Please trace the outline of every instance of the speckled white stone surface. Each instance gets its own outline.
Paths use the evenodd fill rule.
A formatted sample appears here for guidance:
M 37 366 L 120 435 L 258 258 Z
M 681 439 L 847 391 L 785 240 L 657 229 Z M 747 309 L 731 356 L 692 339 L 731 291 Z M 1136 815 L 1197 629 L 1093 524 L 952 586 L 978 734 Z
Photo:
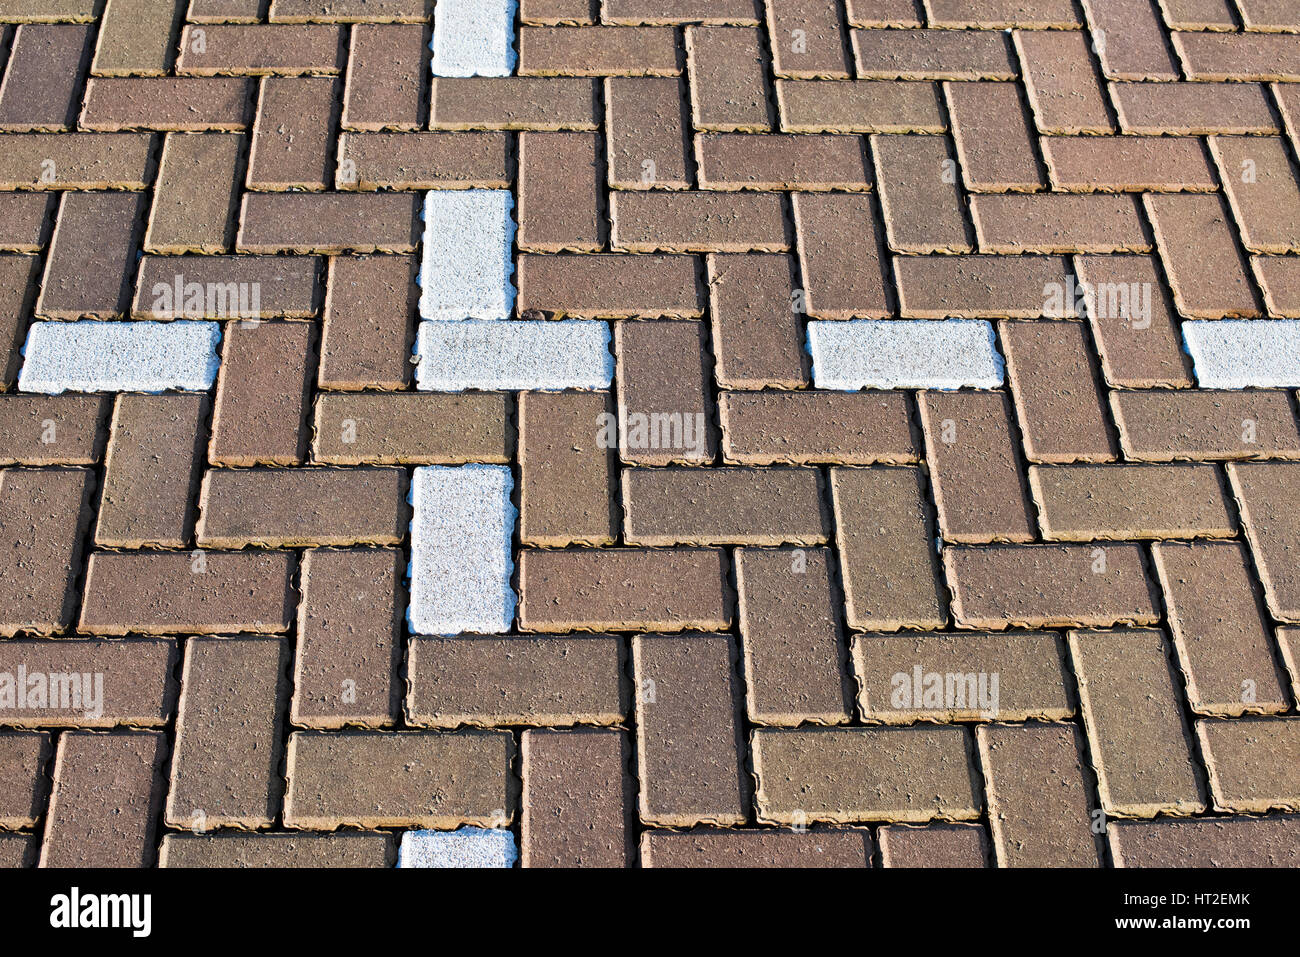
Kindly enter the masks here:
M 171 322 L 87 320 L 72 322 L 36 322 L 29 329 L 19 381 L 20 391 L 55 394 L 67 391 L 80 392 L 206 390 L 213 385 L 219 363 L 217 348 L 222 334 L 218 322 L 175 321 Z
M 812 359 L 813 382 L 817 388 L 852 391 L 867 388 L 894 389 L 924 389 L 995 388 L 1003 383 L 1004 365 L 997 349 L 993 325 L 983 320 L 867 320 L 809 321 L 807 347 Z
M 610 385 L 614 369 L 608 323 L 591 320 L 531 320 L 509 321 L 420 322 L 417 337 L 417 389 L 429 391 L 461 391 L 467 389 L 512 391 L 522 390 L 603 389 Z
M 509 830 L 465 827 L 455 831 L 407 831 L 402 836 L 397 864 L 398 868 L 511 868 L 518 857 L 514 836 Z
M 428 191 L 424 208 L 423 258 L 420 274 L 420 315 L 433 320 L 504 319 L 510 315 L 515 301 L 513 250 L 515 223 L 511 213 L 514 198 L 509 190 L 468 189 Z
M 1224 320 L 1184 321 L 1182 329 L 1187 352 L 1191 356 L 1198 385 L 1204 388 L 1239 389 L 1249 387 L 1300 387 L 1300 320 Z
M 434 466 L 415 468 L 409 497 L 413 508 L 408 623 L 415 634 L 449 636 L 464 633 L 496 634 L 510 631 L 517 600 L 510 583 L 513 566 L 511 547 L 517 512 L 511 500 L 513 477 L 509 466 L 467 465 L 450 467 Z
M 434 22 L 432 72 L 434 76 L 460 77 L 475 76 L 510 76 L 516 66 L 515 27 L 516 0 L 438 0 L 434 12 Z

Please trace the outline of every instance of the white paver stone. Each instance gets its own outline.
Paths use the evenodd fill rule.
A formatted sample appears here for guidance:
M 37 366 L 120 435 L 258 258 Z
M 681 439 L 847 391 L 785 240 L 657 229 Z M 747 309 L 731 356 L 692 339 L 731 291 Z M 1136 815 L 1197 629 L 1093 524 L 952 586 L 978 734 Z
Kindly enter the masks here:
M 813 380 L 817 388 L 852 391 L 867 388 L 892 389 L 926 389 L 995 388 L 1004 382 L 1004 363 L 997 350 L 993 325 L 983 320 L 868 320 L 812 321 L 808 323 L 808 350 L 812 359 Z
M 31 326 L 23 353 L 24 359 L 18 382 L 20 391 L 54 394 L 65 392 L 160 392 L 170 390 L 204 391 L 212 387 L 219 365 L 217 350 L 221 337 L 220 323 L 192 321 L 109 321 L 87 320 L 71 322 L 37 322 Z
M 511 214 L 513 198 L 509 190 L 473 189 L 465 190 L 435 190 L 425 194 L 423 252 L 420 276 L 420 315 L 431 320 L 504 319 L 510 315 L 515 301 L 513 250 L 515 223 Z
M 516 0 L 438 0 L 434 12 L 434 22 L 432 72 L 435 77 L 512 76 L 516 65 L 515 30 Z
M 509 830 L 465 827 L 454 831 L 440 831 L 426 830 L 405 832 L 400 842 L 398 868 L 511 868 L 518 857 L 514 836 Z
M 1288 388 L 1300 387 L 1300 320 L 1225 320 L 1184 321 L 1182 329 L 1187 352 L 1192 358 L 1198 385 L 1204 388 L 1238 389 L 1247 387 Z
M 608 323 L 590 320 L 526 320 L 508 321 L 420 322 L 417 334 L 417 389 L 429 391 L 462 391 L 468 389 L 508 391 L 550 391 L 566 389 L 606 389 L 611 383 L 614 367 Z

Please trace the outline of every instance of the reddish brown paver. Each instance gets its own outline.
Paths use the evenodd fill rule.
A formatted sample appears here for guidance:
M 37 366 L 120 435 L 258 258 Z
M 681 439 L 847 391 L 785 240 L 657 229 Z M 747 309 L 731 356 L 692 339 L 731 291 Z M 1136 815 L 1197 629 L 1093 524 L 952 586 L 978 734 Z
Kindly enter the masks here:
M 523 0 L 510 44 L 520 57 L 513 76 L 431 76 L 436 14 L 428 0 L 14 0 L 0 11 L 0 675 L 0 862 L 235 867 L 392 866 L 407 828 L 510 827 L 525 866 L 1294 866 L 1300 843 L 1296 705 L 1300 698 L 1297 382 L 1204 389 L 1183 346 L 1184 322 L 1300 317 L 1300 25 L 1284 0 Z M 422 392 L 414 386 L 426 191 L 505 190 L 514 202 L 507 319 L 609 325 L 612 376 L 591 390 Z M 508 580 L 518 615 L 500 633 L 414 637 L 407 621 L 412 479 L 422 467 L 503 469 L 512 479 Z M 33 322 L 217 321 L 219 370 L 208 390 L 35 394 L 20 381 Z M 1002 368 L 984 388 L 830 390 L 808 357 L 810 323 L 987 321 Z M 104 677 L 103 701 L 7 701 L 6 676 L 19 670 Z

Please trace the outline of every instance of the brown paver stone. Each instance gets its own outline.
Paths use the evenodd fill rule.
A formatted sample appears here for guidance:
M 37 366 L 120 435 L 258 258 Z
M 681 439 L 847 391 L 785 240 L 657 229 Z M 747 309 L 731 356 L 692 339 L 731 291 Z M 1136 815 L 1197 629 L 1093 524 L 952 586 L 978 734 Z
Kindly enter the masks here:
M 1111 402 L 1122 448 L 1128 458 L 1145 461 L 1204 460 L 1300 457 L 1300 432 L 1287 394 L 1279 391 L 1217 391 L 1211 390 L 1111 392 Z
M 736 683 L 736 650 L 733 637 L 723 635 L 641 636 L 632 639 L 636 703 L 637 755 L 640 819 L 647 823 L 681 827 L 703 824 L 728 825 L 745 823 L 748 817 L 750 780 L 743 761 L 745 751 L 740 724 L 740 695 Z
M 594 23 L 598 19 L 599 13 L 597 0 L 520 0 L 520 17 L 522 22 L 526 24 L 548 25 L 569 24 L 578 25 Z
M 181 75 L 213 76 L 218 75 L 282 75 L 339 73 L 344 66 L 346 55 L 342 45 L 342 33 L 339 27 L 326 25 L 224 24 L 198 27 L 186 26 L 182 34 L 176 72 Z M 195 35 L 201 31 L 203 39 L 200 44 Z
M 510 459 L 507 430 L 508 408 L 506 397 L 500 394 L 327 393 L 316 396 L 312 460 L 330 465 L 410 465 L 484 463 L 508 463 Z M 597 428 L 593 415 L 592 436 Z M 525 467 L 525 484 L 529 475 Z M 606 494 L 603 484 L 599 492 Z
M 674 30 L 664 27 L 589 26 L 585 27 L 557 26 L 547 27 L 525 26 L 518 33 L 519 57 L 517 72 L 519 76 L 598 76 L 617 75 L 640 76 L 668 76 L 680 73 Z
M 812 133 L 902 133 L 919 132 L 938 133 L 946 130 L 937 83 L 862 80 L 860 81 L 797 81 L 777 80 L 776 91 L 783 131 L 787 132 Z
M 228 322 L 224 328 L 221 366 L 217 387 L 208 457 L 215 465 L 299 464 L 306 454 L 308 437 L 305 422 L 308 400 L 312 327 L 309 323 L 293 322 Z
M 762 46 L 762 34 L 758 28 L 707 26 L 689 26 L 685 33 L 685 47 L 690 83 L 690 93 L 694 125 L 697 129 L 727 131 L 733 130 L 764 131 L 771 129 L 770 94 L 766 59 Z
M 147 133 L 13 133 L 4 135 L 5 152 L 0 157 L 0 189 L 64 190 L 111 189 L 136 190 L 144 188 L 152 179 L 153 165 L 151 159 L 154 137 Z
M 410 353 L 414 335 L 413 317 L 418 310 L 417 262 L 414 256 L 337 256 L 330 259 L 321 339 L 318 383 L 321 388 L 354 390 L 368 388 L 403 389 L 411 378 Z
M 892 298 L 883 267 L 882 235 L 877 226 L 872 202 L 868 195 L 827 195 L 796 193 L 792 197 L 804 294 L 804 311 L 811 317 L 822 319 L 841 319 L 859 316 L 884 317 L 892 314 Z
M 886 825 L 878 830 L 878 840 L 881 852 L 882 865 L 887 868 L 983 868 L 989 866 L 988 843 L 983 826 L 968 824 L 941 824 L 919 825 Z
M 1053 187 L 1073 192 L 1212 191 L 1218 186 L 1201 142 L 1191 137 L 1143 136 L 1049 136 L 1040 140 Z
M 1262 289 L 1269 316 L 1300 319 L 1300 258 L 1293 257 L 1252 256 L 1251 261 L 1253 270 Z
M 1246 33 L 1240 34 L 1190 32 L 1171 32 L 1173 45 L 1190 80 L 1248 81 L 1289 80 L 1300 79 L 1300 35 Z
M 95 31 L 91 25 L 62 23 L 58 24 L 24 23 L 15 31 L 3 81 L 0 85 L 0 130 L 50 130 L 67 129 L 73 125 L 80 100 L 80 93 L 92 53 Z
M 258 190 L 321 189 L 331 184 L 333 179 L 330 163 L 336 131 L 336 106 L 340 85 L 336 77 L 269 77 L 261 80 L 257 114 L 253 132 L 246 184 L 249 188 Z
M 1069 271 L 1066 259 L 1056 256 L 976 256 L 895 257 L 893 263 L 899 289 L 899 307 L 902 316 L 921 318 L 987 318 L 1010 317 L 1035 318 L 1047 314 L 1048 289 L 1064 288 Z
M 629 772 L 633 751 L 626 731 L 585 729 L 573 731 L 528 730 L 521 735 L 521 774 L 523 781 L 521 825 L 521 863 L 523 867 L 592 867 L 621 868 L 631 866 L 635 859 L 633 824 L 635 784 Z
M 1018 73 L 1008 37 L 994 33 L 937 30 L 904 30 L 854 29 L 851 35 L 859 77 L 886 79 L 943 80 L 1013 79 Z
M 851 75 L 844 53 L 845 44 L 838 7 L 813 0 L 770 0 L 766 5 L 767 23 L 773 57 L 773 72 L 779 76 L 849 79 Z
M 1028 98 L 1039 132 L 1051 134 L 1101 134 L 1113 132 L 1106 104 L 1106 97 L 1095 72 L 1091 38 L 1081 31 L 1016 30 L 1012 36 L 1023 67 Z
M 1258 299 L 1250 280 L 1250 271 L 1238 247 L 1226 204 L 1218 196 L 1164 195 L 1146 194 L 1143 199 L 1154 230 L 1155 238 L 1180 313 L 1191 318 L 1253 317 L 1260 315 Z
M 588 78 L 518 76 L 514 77 L 442 77 L 432 80 L 430 128 L 437 129 L 538 130 L 595 130 L 599 122 L 597 80 Z
M 508 189 L 512 183 L 509 167 L 509 134 L 493 132 L 438 131 L 434 132 L 376 132 L 343 134 L 339 142 L 339 163 L 335 178 L 337 188 L 367 191 L 386 188 L 406 190 L 464 188 Z M 546 134 L 550 136 L 582 136 L 586 134 Z M 582 209 L 568 212 L 581 217 Z
M 132 310 L 134 316 L 145 318 L 211 318 L 215 316 L 254 318 L 303 318 L 313 316 L 318 308 L 318 279 L 323 259 L 309 256 L 146 256 L 141 261 L 136 295 Z
M 623 461 L 641 465 L 700 464 L 713 460 L 717 439 L 710 423 L 710 404 L 703 352 L 706 339 L 702 322 L 663 321 L 659 322 L 618 322 L 613 332 L 617 358 L 616 384 L 618 392 L 619 447 Z
M 957 165 L 947 139 L 933 136 L 876 135 L 870 139 L 889 247 L 896 251 L 910 253 L 965 253 L 973 251 L 965 203 L 957 185 Z
M 768 193 L 736 193 L 640 191 L 624 191 L 611 194 L 610 213 L 613 224 L 611 248 L 628 252 L 780 252 L 788 249 L 790 241 L 781 196 Z M 570 196 L 575 190 L 565 190 Z
M 30 194 L 0 193 L 0 250 L 10 252 L 37 253 L 44 244 L 56 202 L 52 197 Z
M 1199 772 L 1193 758 L 1190 733 L 1183 717 L 1172 665 L 1163 633 L 1151 630 L 1101 632 L 1071 632 L 1069 638 L 1093 768 L 1097 775 L 1101 804 L 1108 815 L 1149 818 L 1161 813 L 1184 816 L 1205 810 Z
M 0 433 L 5 437 L 0 443 L 0 465 L 90 465 L 99 461 L 104 445 L 104 425 L 112 400 L 106 396 L 64 394 L 52 396 L 0 394 Z
M 187 0 L 108 0 L 104 7 L 92 69 L 93 74 L 110 76 L 135 75 L 164 75 L 174 59 L 171 54 L 178 27 L 188 5 Z
M 105 318 L 119 316 L 127 310 L 130 297 L 130 276 L 134 271 L 137 237 L 148 202 L 144 193 L 77 193 L 67 192 L 62 197 L 36 310 L 38 315 L 70 319 L 86 316 Z
M 252 116 L 255 85 L 251 79 L 239 77 L 121 77 L 91 79 L 87 85 L 79 125 L 88 130 L 150 129 L 165 131 L 243 130 Z
M 360 868 L 383 868 L 393 866 L 396 859 L 396 840 L 392 834 L 351 832 L 322 834 L 260 832 L 255 834 L 231 834 L 209 835 L 168 834 L 162 840 L 158 866 L 170 868 Z
M 1252 252 L 1283 253 L 1300 251 L 1300 187 L 1296 182 L 1297 170 L 1290 160 L 1284 140 L 1278 137 L 1212 137 L 1209 141 L 1211 151 L 1218 162 L 1226 194 L 1241 231 L 1243 244 Z
M 903 394 L 892 392 L 870 393 L 808 392 L 722 392 L 719 396 L 719 412 L 722 431 L 722 452 L 724 461 L 752 465 L 877 464 L 905 464 L 917 461 L 918 453 L 912 434 L 908 404 Z
M 659 24 L 689 22 L 711 24 L 756 24 L 758 20 L 756 4 L 751 0 L 603 0 L 601 13 L 604 23 Z
M 684 189 L 691 185 L 687 170 L 687 156 L 690 149 L 686 135 L 690 120 L 683 115 L 686 108 L 684 83 L 676 78 L 611 78 L 605 80 L 607 175 L 610 187 L 620 189 Z
M 819 828 L 800 832 L 773 830 L 698 829 L 686 831 L 648 830 L 643 832 L 641 840 L 641 863 L 642 867 L 679 868 L 864 868 L 871 866 L 872 846 L 870 832 L 864 828 Z
M 1041 194 L 1023 195 L 973 196 L 970 201 L 970 211 L 981 252 L 1006 254 L 1091 252 L 1098 253 L 1140 252 L 1150 250 L 1136 198 L 1125 196 Z
M 606 636 L 579 636 L 571 637 L 416 637 L 411 640 L 407 671 L 406 714 L 414 726 L 451 729 L 465 725 L 489 727 L 507 725 L 566 726 L 577 724 L 611 725 L 621 722 L 628 711 L 622 688 L 623 639 Z
M 721 387 L 744 389 L 775 388 L 796 389 L 809 384 L 805 369 L 804 332 L 797 307 L 793 256 L 783 255 L 718 254 L 707 257 L 716 379 Z
M 1168 135 L 1267 134 L 1279 132 L 1265 88 L 1261 85 L 1245 83 L 1119 83 L 1109 85 L 1122 130 L 1126 133 Z
M 933 25 L 948 27 L 962 27 L 982 29 L 1002 29 L 1014 27 L 1048 27 L 1066 29 L 1079 25 L 1072 3 L 1067 0 L 924 0 Z
M 1127 80 L 1178 80 L 1180 75 L 1166 45 L 1165 33 L 1158 8 L 1149 0 L 1083 0 L 1083 5 L 1103 74 L 1110 79 Z
M 699 168 L 699 179 L 701 188 L 723 190 L 866 190 L 871 180 L 861 137 L 854 135 L 824 134 L 791 134 L 701 133 L 694 139 Z
M 50 734 L 14 732 L 0 732 L 0 825 L 7 829 L 33 828 L 42 815 L 49 783 L 45 772 L 52 750 Z
M 1300 572 L 1295 558 L 1300 551 L 1300 509 L 1297 501 L 1300 466 L 1278 463 L 1232 463 L 1227 469 L 1270 610 L 1276 618 L 1286 621 L 1300 621 Z
M 1007 83 L 948 83 L 944 87 L 952 120 L 953 132 L 966 187 L 973 192 L 1032 192 L 1041 188 L 1044 183 L 1033 144 L 1033 133 L 1016 85 Z
M 1200 867 L 1281 867 L 1294 868 L 1300 865 L 1300 817 L 1280 815 L 1263 818 L 1242 817 L 1183 820 L 1164 819 L 1148 822 L 1110 822 L 1108 832 L 1112 858 L 1116 867 Z
M 518 257 L 517 279 L 519 291 L 517 306 L 520 311 L 538 309 L 579 318 L 636 317 L 697 317 L 704 313 L 703 299 L 697 277 L 697 259 L 692 255 L 582 255 L 549 256 L 523 254 Z
M 296 252 L 300 253 L 387 252 L 412 252 L 417 245 L 420 231 L 419 210 L 421 199 L 418 195 L 394 193 L 357 194 L 337 193 L 315 195 L 299 193 L 267 194 L 245 193 L 240 216 L 241 226 L 237 241 L 237 251 L 256 253 Z
M 428 49 L 427 27 L 421 24 L 358 24 L 352 28 L 341 123 L 344 129 L 371 130 L 393 129 L 416 130 L 422 127 L 428 114 L 428 89 L 426 85 Z
M 524 393 L 519 399 L 519 462 L 521 478 L 520 509 L 520 539 L 522 544 L 561 547 L 571 545 L 613 545 L 617 531 L 615 441 L 614 403 L 608 393 L 571 393 Z M 504 406 L 500 422 L 504 430 Z
M 1300 805 L 1300 718 L 1291 717 L 1241 718 L 1233 720 L 1204 720 L 1197 723 L 1197 734 L 1209 771 L 1209 785 L 1215 807 L 1220 810 L 1242 812 L 1261 812 L 1276 808 L 1295 811 Z
M 595 134 L 578 132 L 546 133 L 527 132 L 519 135 L 519 195 L 517 244 L 520 249 L 538 252 L 581 251 L 596 252 L 605 245 L 607 230 L 601 208 L 602 176 L 599 159 L 599 140 Z M 610 197 L 611 210 L 617 209 L 615 197 Z M 624 248 L 616 241 L 612 248 Z M 639 247 L 632 251 L 650 251 Z M 615 218 L 615 231 L 620 226 Z
M 222 253 L 229 249 L 235 226 L 234 208 L 241 170 L 244 141 L 243 135 L 218 133 L 192 134 L 169 133 L 166 137 L 155 195 L 144 243 L 146 251 L 161 253 Z

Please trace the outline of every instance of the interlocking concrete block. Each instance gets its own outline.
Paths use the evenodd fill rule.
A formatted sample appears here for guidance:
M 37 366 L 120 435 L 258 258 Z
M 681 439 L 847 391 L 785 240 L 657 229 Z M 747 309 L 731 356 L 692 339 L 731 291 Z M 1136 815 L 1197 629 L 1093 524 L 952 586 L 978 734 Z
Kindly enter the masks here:
M 517 60 L 514 23 L 518 4 L 515 0 L 439 0 L 434 15 L 432 72 L 434 76 L 464 77 L 477 76 L 509 76 L 513 74 Z
M 423 261 L 420 276 L 420 315 L 431 320 L 504 319 L 510 315 L 515 299 L 513 252 L 515 222 L 511 215 L 514 204 L 512 194 L 506 190 L 472 189 L 464 190 L 433 190 L 426 194 L 424 213 Z
M 1185 321 L 1182 328 L 1187 351 L 1192 358 L 1197 382 L 1203 388 L 1300 387 L 1300 320 L 1226 320 Z
M 126 322 L 89 320 L 73 322 L 37 322 L 29 330 L 19 382 L 19 390 L 40 393 L 123 391 L 160 392 L 171 390 L 203 391 L 212 387 L 219 364 L 216 348 L 221 338 L 220 324 L 213 322 Z
M 417 388 L 426 391 L 455 392 L 470 389 L 517 391 L 549 391 L 567 389 L 607 389 L 615 371 L 608 324 L 589 320 L 533 321 L 506 321 L 422 322 L 419 326 L 416 351 L 419 362 L 416 371 Z
M 452 467 L 432 466 L 415 469 L 410 498 L 413 509 L 408 623 L 415 634 L 452 635 L 463 633 L 505 633 L 511 628 L 517 599 L 509 581 L 514 567 L 510 549 L 518 512 L 511 500 L 513 477 L 507 466 L 469 465 Z
M 509 868 L 514 866 L 518 856 L 514 835 L 509 830 L 465 827 L 455 831 L 407 831 L 402 835 L 397 864 L 398 868 Z
M 889 321 L 868 319 L 844 321 L 809 321 L 807 348 L 812 358 L 815 387 L 850 391 L 866 388 L 893 389 L 924 389 L 997 388 L 1004 380 L 1004 363 L 997 351 L 993 326 L 986 321 L 952 320 Z

